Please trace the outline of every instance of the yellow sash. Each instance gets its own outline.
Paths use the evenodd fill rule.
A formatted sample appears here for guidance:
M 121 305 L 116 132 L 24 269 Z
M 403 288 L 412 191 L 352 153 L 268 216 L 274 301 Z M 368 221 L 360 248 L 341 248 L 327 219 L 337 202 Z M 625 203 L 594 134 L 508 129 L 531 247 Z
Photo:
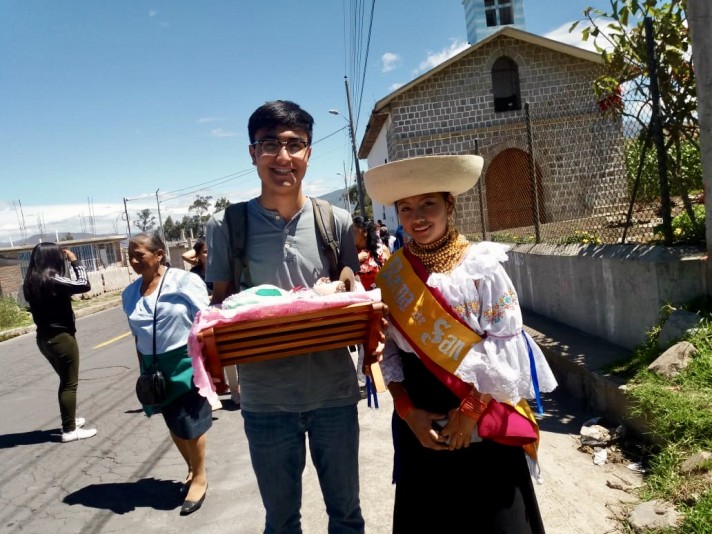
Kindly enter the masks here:
M 403 249 L 398 249 L 376 276 L 376 282 L 382 293 L 382 300 L 389 306 L 389 314 L 399 327 L 418 348 L 440 367 L 453 374 L 458 368 L 463 357 L 473 345 L 483 340 L 477 333 L 454 317 L 444 308 L 414 271 L 412 267 L 403 254 Z

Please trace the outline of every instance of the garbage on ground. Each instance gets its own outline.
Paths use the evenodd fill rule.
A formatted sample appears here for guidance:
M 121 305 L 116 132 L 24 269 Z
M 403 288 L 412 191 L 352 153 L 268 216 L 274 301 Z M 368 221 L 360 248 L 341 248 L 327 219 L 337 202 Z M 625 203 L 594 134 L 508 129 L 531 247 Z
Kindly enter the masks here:
M 595 465 L 603 465 L 610 460 L 609 455 L 614 452 L 620 454 L 615 445 L 620 440 L 624 433 L 624 426 L 607 426 L 601 417 L 596 417 L 585 422 L 582 426 L 580 432 L 580 445 L 579 450 L 591 454 Z

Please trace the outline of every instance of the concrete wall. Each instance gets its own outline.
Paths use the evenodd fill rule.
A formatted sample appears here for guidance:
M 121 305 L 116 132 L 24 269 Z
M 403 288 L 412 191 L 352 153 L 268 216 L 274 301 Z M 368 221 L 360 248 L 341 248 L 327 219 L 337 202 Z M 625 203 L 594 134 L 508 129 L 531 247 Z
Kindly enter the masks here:
M 544 316 L 572 326 L 626 348 L 632 348 L 645 341 L 647 331 L 658 322 L 660 308 L 666 304 L 679 305 L 706 294 L 706 254 L 697 250 L 649 246 L 621 245 L 588 246 L 584 245 L 540 245 L 517 245 L 509 254 L 509 261 L 504 264 L 517 289 L 521 306 Z

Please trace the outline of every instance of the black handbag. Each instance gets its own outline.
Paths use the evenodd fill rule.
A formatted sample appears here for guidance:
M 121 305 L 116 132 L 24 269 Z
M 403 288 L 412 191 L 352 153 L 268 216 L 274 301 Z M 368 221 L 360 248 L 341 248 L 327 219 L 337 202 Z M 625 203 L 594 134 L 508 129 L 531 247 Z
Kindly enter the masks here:
M 168 269 L 167 267 L 161 279 L 154 308 L 153 325 L 153 359 L 152 364 L 141 373 L 136 382 L 136 394 L 139 401 L 142 405 L 151 406 L 157 406 L 162 405 L 166 398 L 167 392 L 167 386 L 166 379 L 162 372 L 157 368 L 158 362 L 156 354 L 156 316 L 159 299 L 163 283 L 167 274 Z

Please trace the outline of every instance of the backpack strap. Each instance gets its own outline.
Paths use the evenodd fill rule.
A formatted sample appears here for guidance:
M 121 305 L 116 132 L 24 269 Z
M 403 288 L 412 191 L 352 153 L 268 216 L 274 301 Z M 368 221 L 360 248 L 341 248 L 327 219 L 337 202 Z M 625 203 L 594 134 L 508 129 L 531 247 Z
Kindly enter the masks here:
M 311 198 L 314 213 L 314 217 L 317 228 L 321 237 L 322 247 L 329 261 L 329 271 L 331 280 L 338 280 L 341 270 L 340 261 L 340 244 L 336 236 L 336 227 L 334 214 L 331 204 L 323 199 Z
M 245 247 L 247 227 L 247 202 L 241 202 L 229 205 L 225 210 L 224 219 L 227 226 L 230 242 L 230 249 L 231 261 L 233 268 L 233 278 L 235 289 L 235 293 L 239 293 L 241 289 L 241 282 L 243 271 L 249 278 L 249 273 L 245 259 Z

